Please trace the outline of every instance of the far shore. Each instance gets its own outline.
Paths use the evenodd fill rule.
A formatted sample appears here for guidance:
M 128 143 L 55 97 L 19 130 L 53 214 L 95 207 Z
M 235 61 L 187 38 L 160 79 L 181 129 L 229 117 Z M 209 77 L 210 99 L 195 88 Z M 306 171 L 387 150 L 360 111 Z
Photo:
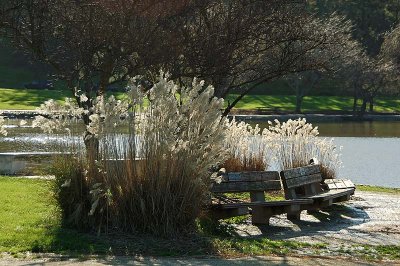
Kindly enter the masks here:
M 376 113 L 370 114 L 368 113 L 361 117 L 348 113 L 343 113 L 339 112 L 335 113 L 330 112 L 324 113 L 303 113 L 299 114 L 289 113 L 277 113 L 259 114 L 255 111 L 256 112 L 251 112 L 247 111 L 243 112 L 240 110 L 236 110 L 227 117 L 234 117 L 238 120 L 243 121 L 248 121 L 261 122 L 272 121 L 276 119 L 281 121 L 285 121 L 289 119 L 293 119 L 304 118 L 311 122 L 333 122 L 356 121 L 400 121 L 400 114 L 396 113 Z M 4 116 L 10 119 L 28 119 L 33 118 L 40 114 L 35 110 L 0 110 L 0 116 Z
M 272 121 L 276 119 L 281 121 L 285 121 L 291 119 L 305 118 L 308 122 L 333 122 L 356 121 L 400 121 L 400 114 L 367 114 L 361 117 L 356 116 L 349 114 L 338 114 L 310 113 L 305 113 L 301 114 L 240 114 L 230 115 L 230 117 L 234 117 L 238 120 L 243 121 L 248 121 L 261 122 Z

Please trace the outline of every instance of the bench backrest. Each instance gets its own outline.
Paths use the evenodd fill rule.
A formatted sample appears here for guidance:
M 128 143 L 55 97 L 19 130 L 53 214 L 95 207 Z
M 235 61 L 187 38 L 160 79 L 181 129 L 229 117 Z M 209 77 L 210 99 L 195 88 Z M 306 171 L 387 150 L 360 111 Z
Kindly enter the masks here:
M 320 170 L 320 165 L 311 165 L 309 166 L 301 167 L 285 170 L 281 172 L 282 181 L 285 193 L 286 199 L 293 199 L 298 198 L 304 196 L 310 196 L 315 195 L 321 192 L 322 190 L 320 183 L 321 183 L 323 179 Z
M 282 189 L 279 172 L 275 171 L 262 171 L 258 172 L 231 172 L 224 175 L 221 183 L 215 183 L 212 185 L 211 192 L 215 193 L 246 192 L 259 191 L 280 190 Z
M 231 172 L 224 175 L 221 183 L 213 183 L 211 188 L 211 192 L 216 193 L 229 193 L 246 192 L 250 192 L 251 201 L 265 201 L 264 191 L 281 191 L 282 187 L 279 172 L 275 171 L 252 171 L 250 172 Z

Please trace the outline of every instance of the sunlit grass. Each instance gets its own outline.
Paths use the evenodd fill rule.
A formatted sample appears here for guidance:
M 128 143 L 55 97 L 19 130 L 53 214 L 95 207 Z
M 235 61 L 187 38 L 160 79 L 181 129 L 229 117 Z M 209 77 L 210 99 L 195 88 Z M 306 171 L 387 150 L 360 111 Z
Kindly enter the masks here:
M 71 97 L 72 93 L 67 90 L 38 90 L 18 89 L 0 88 L 0 110 L 33 110 L 46 100 L 53 99 L 62 102 L 65 97 Z M 295 108 L 295 96 L 287 95 L 247 95 L 239 102 L 235 108 L 245 110 L 257 110 L 264 109 L 274 111 L 293 111 Z M 303 112 L 318 111 L 352 111 L 353 98 L 349 97 L 329 96 L 309 96 L 304 98 L 303 108 Z M 377 98 L 375 104 L 375 112 L 400 112 L 400 98 Z M 234 96 L 232 95 L 227 98 L 226 102 L 234 100 Z M 121 93 L 116 93 L 117 98 L 123 97 Z
M 272 111 L 294 111 L 296 104 L 296 97 L 291 95 L 247 95 L 237 104 L 235 108 L 245 110 L 251 110 L 264 109 Z M 353 100 L 352 97 L 334 96 L 308 96 L 304 98 L 302 112 L 316 111 L 352 111 Z M 383 98 L 376 98 L 374 111 L 379 112 L 400 112 L 400 98 L 387 97 Z M 232 102 L 236 95 L 230 95 L 227 100 Z M 361 101 L 359 101 L 359 105 L 361 105 Z
M 53 99 L 61 103 L 64 102 L 65 97 L 73 97 L 72 92 L 68 90 L 48 90 L 26 89 L 16 89 L 0 88 L 0 110 L 33 110 L 40 106 L 44 102 L 50 99 Z M 118 99 L 122 97 L 122 93 L 113 93 Z
M 375 186 L 363 185 L 357 185 L 357 190 L 361 191 L 379 193 L 383 193 L 396 194 L 400 194 L 400 188 L 391 188 Z
M 0 109 L 7 110 L 30 110 L 34 109 L 47 100 L 52 99 L 62 102 L 65 97 L 70 97 L 73 95 L 68 91 L 48 90 L 44 90 L 12 89 L 8 89 L 0 88 Z
M 50 181 L 34 179 L 25 179 L 4 177 L 0 177 L 0 185 L 2 192 L 0 196 L 0 252 L 18 253 L 27 251 L 34 252 L 80 252 L 89 253 L 96 248 L 100 251 L 99 246 L 90 243 L 86 237 L 74 231 L 63 229 L 61 227 L 60 216 L 50 194 Z

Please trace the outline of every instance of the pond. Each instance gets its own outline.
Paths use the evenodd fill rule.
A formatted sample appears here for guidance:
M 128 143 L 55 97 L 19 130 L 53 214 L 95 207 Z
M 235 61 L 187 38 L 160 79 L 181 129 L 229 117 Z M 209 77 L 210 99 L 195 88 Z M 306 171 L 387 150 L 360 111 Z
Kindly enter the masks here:
M 321 137 L 333 137 L 335 143 L 339 146 L 343 146 L 342 154 L 343 166 L 339 173 L 339 178 L 348 178 L 358 184 L 364 184 L 400 188 L 400 170 L 397 168 L 400 164 L 400 122 L 380 122 L 345 122 L 313 123 L 319 127 Z M 15 152 L 44 151 L 55 150 L 66 141 L 75 140 L 80 140 L 80 136 L 68 137 L 62 135 L 49 137 L 38 130 L 27 127 L 13 127 L 20 122 L 14 119 L 10 124 L 8 137 L 0 137 L 0 152 Z M 259 123 L 261 127 L 267 126 L 267 123 Z
M 357 184 L 362 184 L 400 188 L 400 152 L 400 121 L 384 122 L 386 121 L 374 121 L 372 122 L 334 122 L 312 123 L 319 128 L 320 136 L 334 138 L 334 143 L 338 146 L 343 146 L 342 154 L 343 168 L 339 169 L 339 178 L 348 178 Z M 269 126 L 267 123 L 259 123 L 261 128 Z

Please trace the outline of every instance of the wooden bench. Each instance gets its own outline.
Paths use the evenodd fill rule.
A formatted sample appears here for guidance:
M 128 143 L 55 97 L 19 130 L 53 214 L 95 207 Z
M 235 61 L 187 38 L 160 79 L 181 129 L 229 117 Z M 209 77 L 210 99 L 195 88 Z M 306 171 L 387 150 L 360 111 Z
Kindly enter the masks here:
M 312 199 L 313 203 L 310 205 L 303 205 L 304 209 L 312 211 L 317 210 L 332 205 L 333 203 L 345 201 L 350 199 L 350 196 L 354 194 L 355 188 L 354 184 L 348 180 L 347 185 L 343 180 L 331 181 L 326 180 L 327 184 L 322 183 L 323 179 L 320 170 L 320 165 L 310 165 L 312 166 L 301 167 L 282 171 L 281 174 L 286 199 Z M 299 219 L 301 210 L 299 211 L 295 211 L 288 214 L 288 219 Z
M 252 214 L 252 224 L 269 224 L 269 220 L 271 216 L 286 213 L 291 213 L 302 209 L 300 205 L 308 205 L 314 202 L 310 199 L 296 199 L 273 201 L 266 201 L 264 192 L 282 192 L 282 187 L 279 172 L 273 171 L 263 171 L 261 172 L 232 172 L 224 175 L 220 183 L 212 183 L 211 191 L 218 199 L 224 193 L 237 193 L 250 192 L 250 200 L 247 202 L 230 200 L 225 198 L 213 203 L 209 210 L 213 219 L 220 219 L 249 214 Z

